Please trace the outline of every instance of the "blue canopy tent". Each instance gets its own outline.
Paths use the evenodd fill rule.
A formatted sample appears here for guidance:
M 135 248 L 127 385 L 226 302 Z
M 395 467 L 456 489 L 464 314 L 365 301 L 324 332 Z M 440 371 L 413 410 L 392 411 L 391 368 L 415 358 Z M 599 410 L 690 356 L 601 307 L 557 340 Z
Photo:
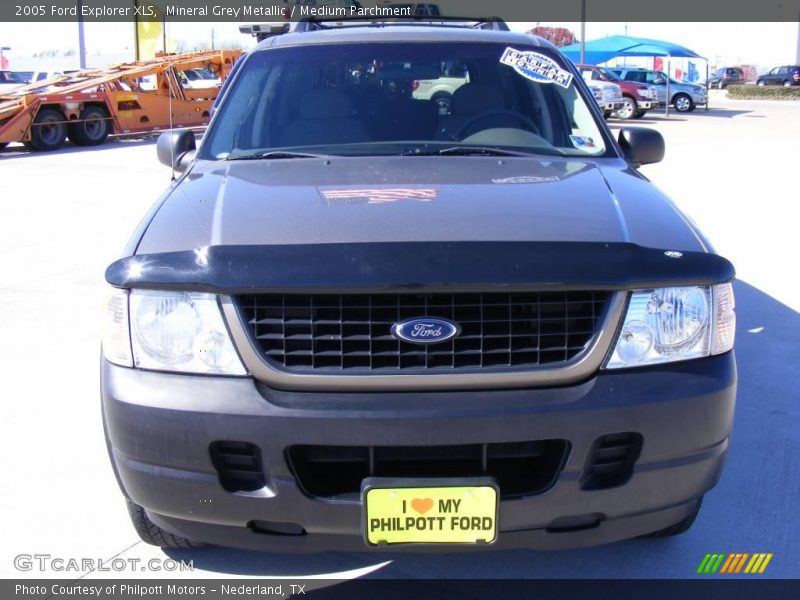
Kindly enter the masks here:
M 616 57 L 640 57 L 647 56 L 673 58 L 694 58 L 704 60 L 706 59 L 687 48 L 674 43 L 657 40 L 619 35 L 614 35 L 584 43 L 584 63 L 593 65 L 604 63 Z M 576 43 L 559 49 L 573 62 L 578 63 L 581 59 L 581 43 Z M 708 64 L 706 60 L 706 81 L 708 81 Z M 667 102 L 666 113 L 669 114 L 669 102 Z

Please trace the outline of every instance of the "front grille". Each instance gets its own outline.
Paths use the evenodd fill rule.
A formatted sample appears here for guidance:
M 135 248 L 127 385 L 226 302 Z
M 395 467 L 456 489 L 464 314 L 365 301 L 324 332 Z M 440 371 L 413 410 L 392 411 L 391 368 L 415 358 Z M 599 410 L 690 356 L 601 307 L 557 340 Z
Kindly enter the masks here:
M 609 292 L 587 291 L 560 292 L 417 294 L 256 294 L 237 297 L 238 305 L 262 355 L 276 366 L 293 371 L 319 370 L 328 372 L 478 369 L 511 367 L 526 368 L 567 362 L 585 350 L 593 339 L 610 297 Z M 396 339 L 391 333 L 392 324 L 416 317 L 440 317 L 458 323 L 462 332 L 452 340 L 423 346 Z
M 363 479 L 370 477 L 406 478 L 493 477 L 499 485 L 501 497 L 508 498 L 541 493 L 553 484 L 565 463 L 569 445 L 565 439 L 520 442 L 440 446 L 321 446 L 315 445 L 293 446 L 287 450 L 287 460 L 298 483 L 307 495 L 321 497 L 337 497 L 358 495 Z

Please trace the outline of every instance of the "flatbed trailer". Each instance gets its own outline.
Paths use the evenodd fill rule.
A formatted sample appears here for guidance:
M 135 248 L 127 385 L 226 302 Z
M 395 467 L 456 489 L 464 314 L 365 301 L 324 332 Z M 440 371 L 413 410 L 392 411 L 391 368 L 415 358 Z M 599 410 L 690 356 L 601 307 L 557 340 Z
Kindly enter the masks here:
M 193 89 L 182 86 L 180 72 L 198 68 L 207 68 L 224 82 L 242 51 L 213 51 L 181 54 L 159 55 L 152 60 L 119 64 L 104 68 L 82 70 L 0 92 L 0 150 L 11 142 L 22 142 L 29 150 L 44 151 L 57 149 L 68 139 L 76 145 L 89 146 L 103 143 L 109 135 L 155 131 L 176 127 L 192 127 L 206 125 L 210 118 L 211 106 L 219 91 L 218 84 L 212 83 L 209 88 Z M 155 85 L 151 88 L 145 85 L 146 78 L 155 79 Z

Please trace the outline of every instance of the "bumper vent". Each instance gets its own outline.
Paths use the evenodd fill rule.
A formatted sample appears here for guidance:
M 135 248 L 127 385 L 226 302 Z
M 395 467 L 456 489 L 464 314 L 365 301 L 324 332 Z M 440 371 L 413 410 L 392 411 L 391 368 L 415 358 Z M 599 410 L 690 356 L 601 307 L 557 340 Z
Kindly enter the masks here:
M 299 484 L 306 494 L 324 498 L 350 496 L 357 497 L 360 492 L 362 480 L 368 477 L 468 477 L 491 476 L 497 480 L 503 499 L 541 493 L 553 484 L 564 465 L 569 447 L 567 440 L 550 440 L 507 443 L 414 447 L 352 446 L 292 446 L 287 451 L 287 459 Z
M 265 360 L 280 368 L 298 372 L 349 373 L 440 372 L 461 369 L 529 368 L 564 363 L 581 354 L 593 340 L 610 297 L 608 292 L 570 291 L 564 292 L 530 293 L 382 294 L 341 295 L 303 294 L 263 294 L 240 296 L 237 301 L 250 333 Z M 441 317 L 459 324 L 462 332 L 452 340 L 436 344 L 418 345 L 398 340 L 390 334 L 392 325 L 402 320 L 420 317 Z
M 631 477 L 635 463 L 638 459 L 641 452 L 643 441 L 641 434 L 632 432 L 625 432 L 606 435 L 599 438 L 594 443 L 585 469 L 581 479 L 581 489 L 588 490 L 595 490 L 615 487 L 625 484 Z
M 210 454 L 213 465 L 218 474 L 221 485 L 227 492 L 251 492 L 263 488 L 266 484 L 266 479 L 263 469 L 260 449 L 255 445 L 247 442 L 225 441 L 217 441 L 210 444 Z

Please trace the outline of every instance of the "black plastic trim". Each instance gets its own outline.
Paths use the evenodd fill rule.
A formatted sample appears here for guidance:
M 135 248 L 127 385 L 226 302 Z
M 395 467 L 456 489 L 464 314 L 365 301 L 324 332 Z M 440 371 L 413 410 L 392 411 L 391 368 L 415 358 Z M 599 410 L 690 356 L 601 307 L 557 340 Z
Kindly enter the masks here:
M 728 282 L 736 276 L 733 265 L 723 257 L 709 253 L 647 248 L 630 243 L 563 242 L 390 242 L 382 243 L 292 245 L 234 245 L 212 246 L 195 250 L 130 256 L 113 262 L 106 271 L 106 281 L 115 287 L 193 291 L 231 294 L 256 292 L 261 290 L 295 292 L 305 291 L 406 290 L 421 289 L 503 291 L 510 289 L 580 289 L 615 290 L 682 285 L 707 285 Z

